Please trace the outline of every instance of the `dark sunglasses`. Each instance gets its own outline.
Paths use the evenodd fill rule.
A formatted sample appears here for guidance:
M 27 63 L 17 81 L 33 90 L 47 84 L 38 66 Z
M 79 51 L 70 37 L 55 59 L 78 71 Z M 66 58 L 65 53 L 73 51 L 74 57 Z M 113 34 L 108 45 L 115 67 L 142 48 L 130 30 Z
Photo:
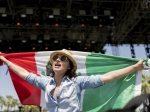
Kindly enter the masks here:
M 61 61 L 66 61 L 68 58 L 65 56 L 58 57 L 58 55 L 54 55 L 56 56 L 52 56 L 54 57 L 52 58 L 54 62 L 55 61 L 59 58 Z

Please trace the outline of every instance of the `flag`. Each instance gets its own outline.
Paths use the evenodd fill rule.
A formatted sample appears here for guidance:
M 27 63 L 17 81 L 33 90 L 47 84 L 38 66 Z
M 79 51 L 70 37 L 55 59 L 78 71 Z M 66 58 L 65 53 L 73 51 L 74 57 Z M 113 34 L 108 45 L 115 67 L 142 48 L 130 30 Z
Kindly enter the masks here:
M 139 71 L 126 76 L 97 88 L 84 90 L 81 93 L 82 97 L 81 98 L 82 111 L 85 112 L 104 112 L 110 109 L 119 109 L 124 107 L 128 101 L 132 99 L 134 97 L 141 94 L 141 85 L 142 71 Z M 108 72 L 126 67 L 134 64 L 140 60 L 138 59 L 120 57 L 103 54 L 87 52 L 71 51 L 70 51 L 72 54 L 77 63 L 77 72 L 78 76 L 102 75 Z M 45 107 L 44 94 L 44 92 L 38 88 L 31 85 L 26 82 L 9 69 L 9 68 L 1 63 L 0 70 L 0 76 L 5 74 L 8 68 L 8 72 L 7 75 L 2 77 L 7 77 L 9 76 L 18 98 L 23 105 L 35 105 Z M 41 52 L 31 52 L 17 53 L 1 54 L 5 57 L 12 62 L 39 76 L 46 77 L 46 65 L 50 57 L 50 54 L 54 51 L 45 51 Z M 0 81 L 2 80 L 4 79 L 0 79 Z

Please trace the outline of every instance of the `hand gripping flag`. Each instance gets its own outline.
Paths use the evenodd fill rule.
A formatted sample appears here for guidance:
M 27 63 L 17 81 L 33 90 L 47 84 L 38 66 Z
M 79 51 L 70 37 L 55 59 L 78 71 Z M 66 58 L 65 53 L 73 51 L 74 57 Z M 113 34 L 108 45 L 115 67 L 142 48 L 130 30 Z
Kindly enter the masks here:
M 81 98 L 82 110 L 84 112 L 104 112 L 110 109 L 119 109 L 124 107 L 127 103 L 130 100 L 134 97 L 141 94 L 141 83 L 142 73 L 140 70 L 139 72 L 130 74 L 130 75 L 121 78 L 112 82 L 108 83 L 103 86 L 97 88 L 85 90 L 81 92 L 82 96 Z M 114 70 L 120 69 L 134 64 L 140 60 L 138 59 L 112 56 L 103 54 L 86 52 L 72 51 L 70 51 L 75 59 L 77 63 L 77 73 L 80 77 L 80 75 L 86 76 L 93 75 L 102 75 L 107 72 Z M 6 77 L 6 75 L 5 74 L 8 68 L 8 71 L 7 76 L 10 76 L 10 80 L 11 80 L 19 100 L 24 105 L 30 105 L 45 106 L 44 96 L 44 92 L 41 90 L 29 84 L 19 77 L 6 66 L 1 63 L 0 70 L 0 76 Z M 46 66 L 49 59 L 50 55 L 53 51 L 45 51 L 41 52 L 30 52 L 20 53 L 0 54 L 2 55 L 15 64 L 16 64 L 26 69 L 30 72 L 32 72 L 39 76 L 46 76 Z M 0 78 L 0 83 L 2 79 L 3 80 L 4 79 Z

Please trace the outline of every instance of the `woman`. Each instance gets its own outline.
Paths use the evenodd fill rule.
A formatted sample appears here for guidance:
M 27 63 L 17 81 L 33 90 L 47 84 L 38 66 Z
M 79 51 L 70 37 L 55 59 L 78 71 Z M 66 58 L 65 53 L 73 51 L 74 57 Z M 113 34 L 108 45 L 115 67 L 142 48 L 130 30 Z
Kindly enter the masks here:
M 45 91 L 45 99 L 48 112 L 79 112 L 81 107 L 80 102 L 80 94 L 83 89 L 93 88 L 101 86 L 105 83 L 112 81 L 127 75 L 133 72 L 144 69 L 143 64 L 143 60 L 141 60 L 137 63 L 131 66 L 122 69 L 109 72 L 103 75 L 87 76 L 77 76 L 75 72 L 76 72 L 77 66 L 76 62 L 69 51 L 64 49 L 60 51 L 56 51 L 52 53 L 49 60 L 52 64 L 52 77 L 48 78 L 39 77 L 32 73 L 30 73 L 26 70 L 12 63 L 8 60 L 2 56 L 0 56 L 0 60 L 4 63 L 14 72 L 29 83 L 34 85 L 40 88 L 44 91 Z

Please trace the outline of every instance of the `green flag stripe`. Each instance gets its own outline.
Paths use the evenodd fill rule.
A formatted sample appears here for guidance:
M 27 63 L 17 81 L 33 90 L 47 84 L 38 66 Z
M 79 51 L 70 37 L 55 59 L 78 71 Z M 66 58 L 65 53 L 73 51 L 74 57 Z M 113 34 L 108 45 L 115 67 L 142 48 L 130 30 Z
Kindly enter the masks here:
M 109 109 L 122 108 L 130 99 L 134 97 L 134 91 L 136 78 L 135 73 L 134 73 L 120 79 L 104 85 L 104 86 L 93 89 L 86 90 L 84 94 L 83 107 L 83 112 L 104 112 L 108 110 Z M 91 74 L 98 75 L 103 74 L 110 71 L 126 67 L 135 63 L 139 60 L 137 59 L 127 58 L 111 56 L 109 56 L 107 55 L 94 53 L 86 57 L 86 71 L 87 75 L 93 75 Z

